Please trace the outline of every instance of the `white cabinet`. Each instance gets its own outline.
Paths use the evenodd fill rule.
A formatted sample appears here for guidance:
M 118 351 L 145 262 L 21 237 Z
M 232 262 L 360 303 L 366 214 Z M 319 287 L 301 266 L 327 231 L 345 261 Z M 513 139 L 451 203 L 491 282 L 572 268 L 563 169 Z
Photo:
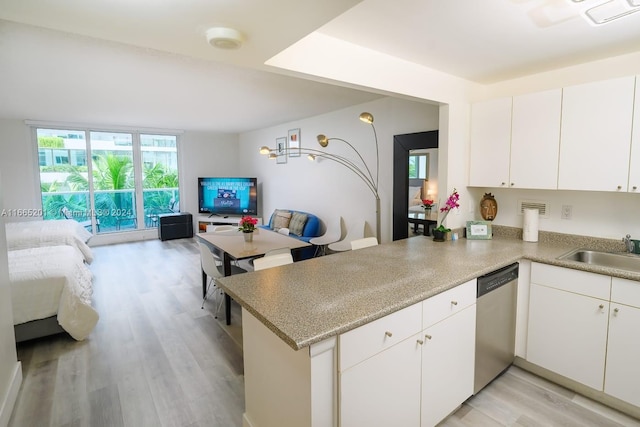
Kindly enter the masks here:
M 207 226 L 226 225 L 230 225 L 237 226 L 241 218 L 237 216 L 225 217 L 220 216 L 202 215 L 197 215 L 198 228 L 198 232 L 207 232 Z M 257 217 L 258 222 L 257 225 L 262 225 L 262 218 Z
M 433 427 L 452 412 L 473 393 L 475 357 L 476 302 L 476 280 L 474 279 L 450 290 L 437 295 L 423 302 L 423 325 L 426 329 L 422 333 L 423 344 L 422 355 L 422 382 L 421 427 Z
M 559 166 L 558 189 L 565 190 L 626 191 L 629 175 L 629 163 L 634 95 L 634 77 L 630 76 L 568 87 L 563 89 L 561 136 Z
M 473 304 L 465 309 L 426 329 L 423 334 L 424 340 L 422 359 L 422 414 L 421 427 L 433 427 L 452 412 L 473 393 L 474 369 L 476 304 Z
M 477 103 L 472 106 L 471 121 L 470 173 L 470 186 L 477 186 L 536 189 L 557 189 L 562 89 L 555 89 L 507 98 L 501 98 Z
M 419 331 L 422 325 L 422 304 L 419 303 L 340 335 L 339 340 L 340 402 L 340 423 L 341 427 L 375 426 L 402 425 L 418 427 L 420 422 L 420 397 L 421 385 L 420 381 L 421 348 Z
M 532 263 L 530 296 L 528 342 L 526 359 L 530 362 L 633 405 L 640 407 L 640 342 L 637 337 L 640 324 L 640 282 L 541 264 Z
M 610 277 L 535 263 L 532 264 L 527 349 L 527 360 L 533 363 L 598 390 L 603 388 L 609 306 L 608 298 L 611 281 Z
M 606 372 L 604 388 L 605 393 L 636 406 L 640 406 L 640 354 L 640 340 L 638 340 L 638 329 L 640 325 L 640 283 L 623 279 L 613 278 L 612 287 L 608 342 L 606 364 Z
M 435 425 L 453 411 L 473 393 L 473 384 L 475 337 L 475 279 L 434 297 L 339 336 L 340 408 L 340 427 L 381 426 L 397 425 L 430 427 Z M 410 334 L 412 330 L 422 332 Z
M 485 187 L 508 187 L 509 179 L 509 168 L 511 133 L 511 119 L 512 97 L 485 101 L 473 104 L 471 108 L 471 125 L 470 166 L 469 185 Z
M 420 403 L 421 381 L 420 375 L 421 345 L 417 342 L 421 335 L 417 334 L 341 373 L 340 388 L 340 415 L 342 427 L 378 426 L 383 427 L 397 425 L 412 427 L 420 427 Z
M 534 189 L 557 189 L 559 148 L 560 144 L 560 128 L 562 97 L 562 89 L 555 89 L 513 97 L 512 127 L 509 186 L 513 188 Z
M 640 192 L 640 76 L 636 76 L 636 80 L 634 113 L 632 135 L 632 143 L 629 176 L 628 189 L 629 192 Z

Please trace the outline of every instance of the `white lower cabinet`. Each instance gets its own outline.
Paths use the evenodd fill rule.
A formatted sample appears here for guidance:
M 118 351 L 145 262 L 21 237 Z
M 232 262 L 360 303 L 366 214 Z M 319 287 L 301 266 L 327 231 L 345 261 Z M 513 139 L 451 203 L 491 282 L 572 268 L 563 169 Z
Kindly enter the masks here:
M 340 409 L 341 427 L 381 426 L 396 426 L 416 427 L 420 426 L 420 403 L 421 381 L 420 376 L 421 346 L 417 341 L 421 336 L 417 334 L 341 373 L 340 386 Z
M 535 263 L 532 262 L 527 350 L 526 359 L 530 362 L 640 408 L 640 341 L 637 336 L 640 325 L 640 282 Z
M 638 340 L 638 330 L 640 326 L 640 283 L 613 277 L 610 313 L 604 392 L 612 396 L 636 406 L 640 406 L 640 340 Z
M 527 359 L 533 363 L 598 390 L 602 389 L 604 374 L 609 303 L 605 301 L 532 283 L 530 290 L 530 303 Z
M 422 356 L 422 410 L 421 427 L 427 427 L 434 426 L 452 412 L 463 402 L 473 394 L 475 351 L 475 333 L 476 305 L 474 304 L 423 331 L 424 342 Z
M 475 337 L 475 279 L 425 301 L 339 336 L 339 414 L 341 427 L 369 427 L 399 425 L 406 427 L 433 427 L 473 394 L 473 385 Z M 405 337 L 406 332 L 416 327 L 415 323 L 417 307 L 421 310 L 422 324 L 417 324 L 418 333 Z

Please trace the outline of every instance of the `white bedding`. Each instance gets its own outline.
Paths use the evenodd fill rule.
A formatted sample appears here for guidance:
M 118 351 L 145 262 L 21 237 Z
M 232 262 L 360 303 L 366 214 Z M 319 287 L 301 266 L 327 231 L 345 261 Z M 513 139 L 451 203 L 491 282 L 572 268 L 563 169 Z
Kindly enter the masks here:
M 83 257 L 73 246 L 48 246 L 44 247 L 8 251 L 9 273 L 12 296 L 14 325 L 34 320 L 43 319 L 57 314 L 58 323 L 76 340 L 83 340 L 91 333 L 99 318 L 98 314 L 91 305 L 92 285 L 92 273 L 83 261 Z
M 75 220 L 47 220 L 14 222 L 6 223 L 7 250 L 16 250 L 46 246 L 68 245 L 77 248 L 82 254 L 86 263 L 91 263 L 93 259 L 92 249 L 86 244 L 93 235 Z

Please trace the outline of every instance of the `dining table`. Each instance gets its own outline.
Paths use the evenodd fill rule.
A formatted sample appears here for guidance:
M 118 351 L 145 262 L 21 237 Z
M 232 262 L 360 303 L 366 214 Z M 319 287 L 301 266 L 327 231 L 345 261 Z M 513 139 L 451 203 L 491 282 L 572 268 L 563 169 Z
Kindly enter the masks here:
M 245 240 L 244 233 L 238 230 L 233 230 L 221 232 L 210 232 L 200 233 L 196 235 L 222 262 L 224 276 L 231 276 L 231 262 L 260 257 L 273 250 L 288 248 L 294 253 L 299 249 L 311 246 L 308 242 L 265 228 L 256 228 L 250 242 Z M 231 298 L 225 292 L 225 317 L 227 326 L 231 324 Z M 203 299 L 206 299 L 207 285 L 207 276 L 203 269 L 202 274 L 202 285 Z
M 408 217 L 408 222 L 414 225 L 414 233 L 418 234 L 418 227 L 420 224 L 423 225 L 423 236 L 430 236 L 430 226 L 437 224 L 438 214 L 437 210 L 427 210 L 423 212 L 409 212 Z

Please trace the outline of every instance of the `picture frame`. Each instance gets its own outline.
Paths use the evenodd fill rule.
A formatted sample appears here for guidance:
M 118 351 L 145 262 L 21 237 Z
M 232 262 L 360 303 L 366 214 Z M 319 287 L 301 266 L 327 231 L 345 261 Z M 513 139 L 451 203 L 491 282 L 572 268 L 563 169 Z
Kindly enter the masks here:
M 287 140 L 289 152 L 289 157 L 299 157 L 301 154 L 300 128 L 288 130 L 288 135 Z
M 287 144 L 287 137 L 280 137 L 276 139 L 276 164 L 282 164 L 287 163 L 287 153 L 288 149 Z
M 466 238 L 469 240 L 492 240 L 492 223 L 488 221 L 467 221 L 466 226 Z

